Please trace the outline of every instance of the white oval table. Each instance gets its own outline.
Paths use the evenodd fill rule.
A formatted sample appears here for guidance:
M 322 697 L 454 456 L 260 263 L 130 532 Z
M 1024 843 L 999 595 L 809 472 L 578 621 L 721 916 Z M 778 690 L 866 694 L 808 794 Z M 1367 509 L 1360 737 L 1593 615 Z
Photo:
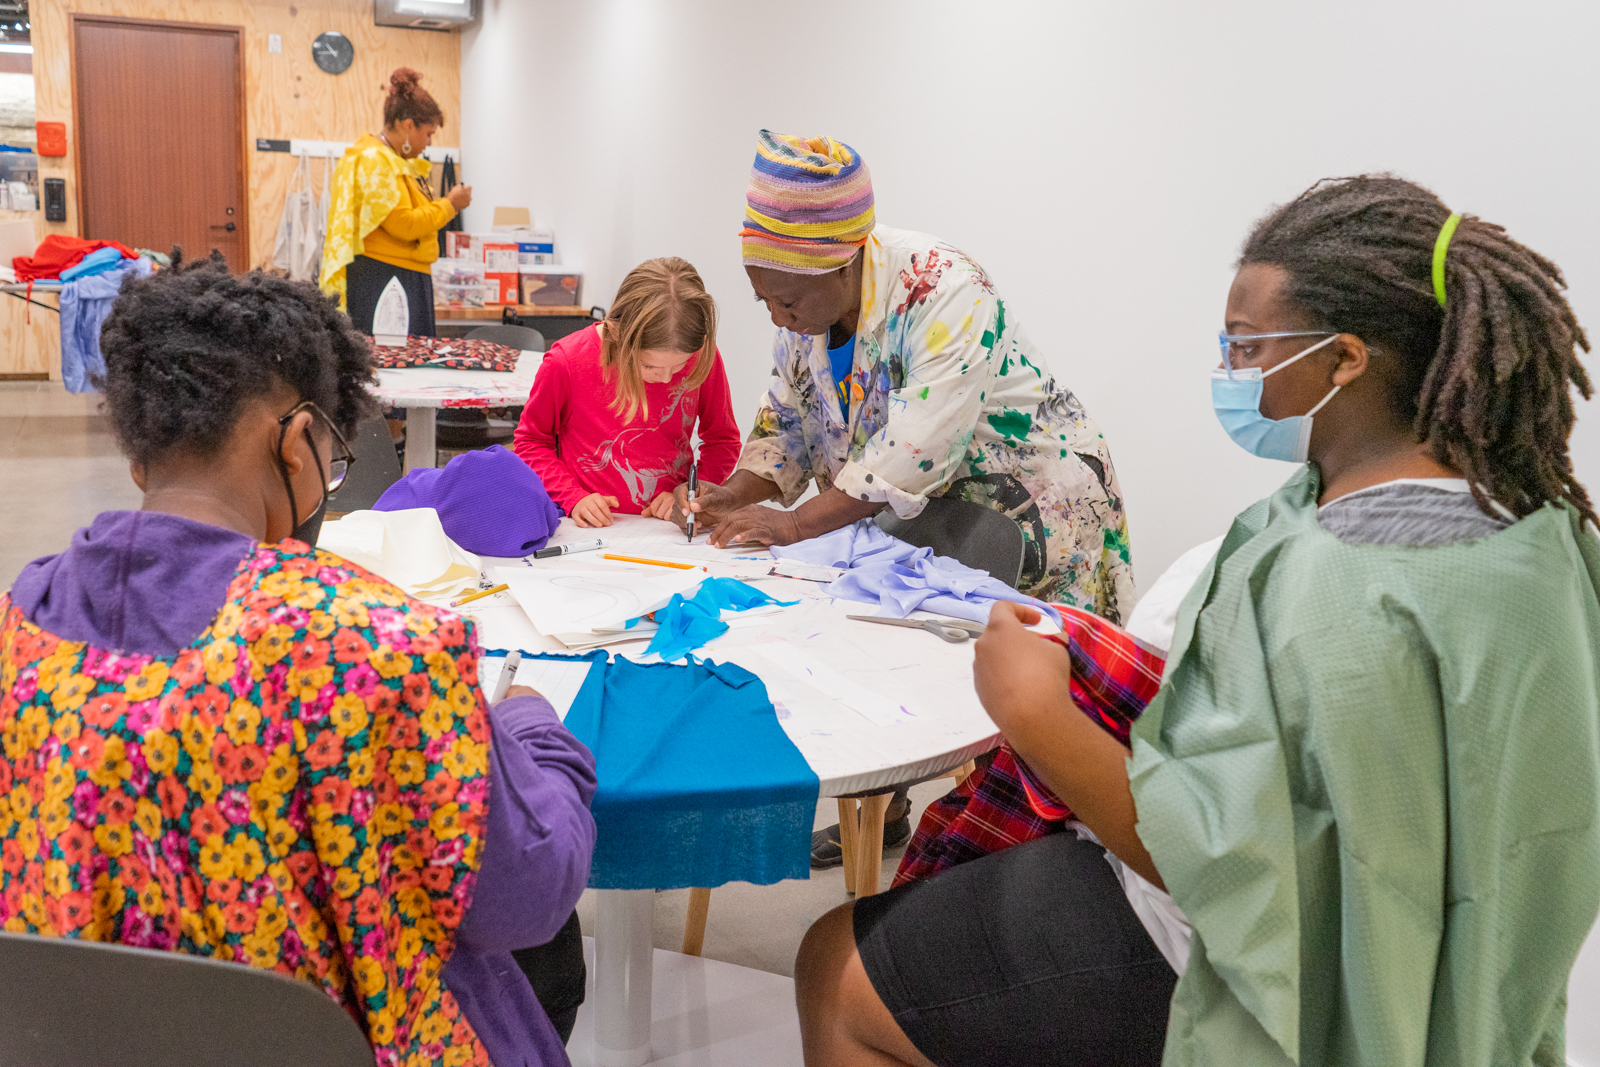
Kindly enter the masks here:
M 405 469 L 436 466 L 436 416 L 439 408 L 480 408 L 524 406 L 527 402 L 543 352 L 523 352 L 515 371 L 501 372 L 428 367 L 378 369 L 378 384 L 369 390 L 382 404 L 406 409 L 406 432 Z
M 820 780 L 820 797 L 843 797 L 926 778 L 956 767 L 999 744 L 999 734 L 972 690 L 972 642 L 951 644 L 926 631 L 848 620 L 847 614 L 874 614 L 873 605 L 827 598 L 817 583 L 770 577 L 754 584 L 781 600 L 801 599 L 801 604 L 757 625 L 733 628 L 695 655 L 736 662 L 760 676 L 779 711 L 782 726 Z M 595 1051 L 597 1067 L 638 1067 L 649 1059 L 654 890 L 597 890 L 595 1005 Z M 556 545 L 604 537 L 608 551 L 639 557 L 709 564 L 713 572 L 732 567 L 732 557 L 762 554 L 757 550 L 716 550 L 701 542 L 691 546 L 672 522 L 622 515 L 611 528 L 581 529 L 565 518 L 550 543 Z M 777 638 L 813 654 L 851 681 L 906 706 L 913 718 L 881 726 L 748 649 Z M 538 632 L 508 593 L 500 593 L 463 609 L 478 622 L 479 640 L 485 649 L 564 652 L 565 647 Z M 538 561 L 484 559 L 485 569 L 500 565 L 570 567 L 587 559 L 604 567 L 593 552 Z M 644 642 L 611 647 L 618 655 L 641 655 Z

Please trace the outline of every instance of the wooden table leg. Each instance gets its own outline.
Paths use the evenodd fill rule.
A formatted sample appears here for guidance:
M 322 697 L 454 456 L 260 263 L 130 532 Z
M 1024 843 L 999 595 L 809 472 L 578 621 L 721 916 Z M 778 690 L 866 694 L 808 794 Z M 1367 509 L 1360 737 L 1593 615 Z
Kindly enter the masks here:
M 854 893 L 856 882 L 856 859 L 859 818 L 856 800 L 847 798 L 841 798 L 837 801 L 840 820 L 840 837 L 846 893 Z
M 688 908 L 681 951 L 684 955 L 698 956 L 702 954 L 703 944 L 712 889 L 708 887 L 692 887 L 690 891 Z
M 882 862 L 884 819 L 893 792 L 863 798 L 861 803 L 860 831 L 856 843 L 857 857 L 855 887 L 856 899 L 877 894 L 879 890 Z

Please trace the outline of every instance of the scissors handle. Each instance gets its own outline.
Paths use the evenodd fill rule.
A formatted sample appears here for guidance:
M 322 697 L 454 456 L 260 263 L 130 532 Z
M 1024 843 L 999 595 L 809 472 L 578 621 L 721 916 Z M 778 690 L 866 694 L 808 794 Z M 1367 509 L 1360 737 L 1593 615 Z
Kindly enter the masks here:
M 967 631 L 932 620 L 923 623 L 922 628 L 939 636 L 948 643 L 961 643 L 967 641 L 970 635 Z

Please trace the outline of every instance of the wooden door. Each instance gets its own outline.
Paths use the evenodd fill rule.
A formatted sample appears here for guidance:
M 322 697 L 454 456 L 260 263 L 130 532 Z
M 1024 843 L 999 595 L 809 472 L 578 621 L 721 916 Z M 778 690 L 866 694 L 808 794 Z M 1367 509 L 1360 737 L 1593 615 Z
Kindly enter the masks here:
M 83 238 L 117 240 L 130 247 L 145 247 L 164 252 L 177 244 L 192 261 L 219 249 L 234 272 L 247 270 L 249 255 L 244 147 L 243 80 L 240 28 L 73 15 L 73 43 L 81 230 Z

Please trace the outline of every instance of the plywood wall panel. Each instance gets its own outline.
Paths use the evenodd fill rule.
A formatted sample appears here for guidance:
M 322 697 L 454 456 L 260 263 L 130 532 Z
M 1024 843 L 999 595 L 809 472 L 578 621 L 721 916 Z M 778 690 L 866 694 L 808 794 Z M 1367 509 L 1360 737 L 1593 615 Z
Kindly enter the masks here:
M 251 262 L 261 266 L 271 257 L 282 205 L 296 161 L 287 155 L 254 151 L 257 137 L 349 140 L 379 128 L 389 72 L 400 65 L 416 68 L 446 115 L 446 127 L 436 141 L 456 145 L 460 111 L 460 34 L 373 26 L 371 0 L 108 0 L 32 0 L 31 12 L 39 120 L 67 121 L 71 143 L 73 128 L 70 12 L 241 26 L 244 30 L 247 160 Z M 311 60 L 311 40 L 328 29 L 344 33 L 355 45 L 355 63 L 341 75 L 326 75 Z M 66 158 L 41 160 L 41 177 L 62 177 L 68 181 L 68 222 L 41 225 L 41 232 L 78 233 L 75 160 L 71 150 Z M 283 52 L 268 53 L 268 34 L 282 34 Z M 313 181 L 321 188 L 322 163 L 312 160 Z

